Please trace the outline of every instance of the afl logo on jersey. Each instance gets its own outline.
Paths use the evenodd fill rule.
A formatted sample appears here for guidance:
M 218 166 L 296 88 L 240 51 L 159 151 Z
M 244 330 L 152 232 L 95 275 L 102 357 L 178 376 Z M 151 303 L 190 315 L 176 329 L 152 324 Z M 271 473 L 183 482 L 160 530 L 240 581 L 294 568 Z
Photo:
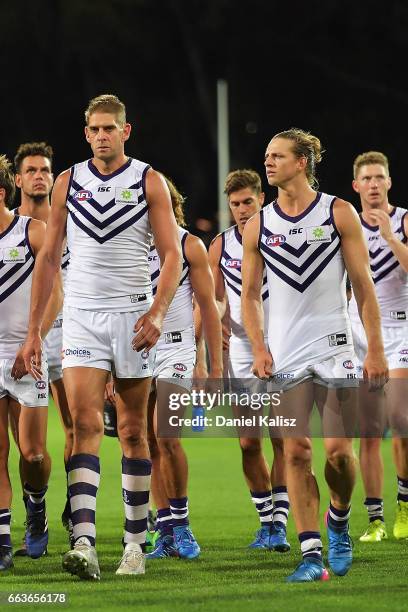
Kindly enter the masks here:
M 87 201 L 91 199 L 93 194 L 90 191 L 86 190 L 80 190 L 75 193 L 73 197 L 78 202 L 82 202 Z
M 175 370 L 183 372 L 187 370 L 187 366 L 182 363 L 177 363 L 173 365 L 173 366 Z
M 343 362 L 343 367 L 347 369 L 354 369 L 354 365 L 352 361 L 351 360 L 347 360 Z
M 35 382 L 35 387 L 38 389 L 46 389 L 47 385 L 48 384 L 44 381 L 42 380 Z
M 286 238 L 284 235 L 280 234 L 272 234 L 271 236 L 267 237 L 266 242 L 267 245 L 271 247 L 277 247 L 282 245 L 286 242 Z
M 408 349 L 402 349 L 402 350 L 398 352 L 403 355 L 408 355 Z
M 229 259 L 225 261 L 225 266 L 229 268 L 241 269 L 241 260 L 237 259 Z

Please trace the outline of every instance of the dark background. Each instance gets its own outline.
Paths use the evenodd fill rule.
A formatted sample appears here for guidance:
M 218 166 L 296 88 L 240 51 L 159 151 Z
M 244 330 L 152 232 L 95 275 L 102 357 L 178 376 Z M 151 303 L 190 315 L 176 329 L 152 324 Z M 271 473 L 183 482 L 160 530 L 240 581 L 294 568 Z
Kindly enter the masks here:
M 408 202 L 405 186 L 408 89 L 406 64 L 408 43 L 408 4 L 406 0 L 359 2 L 355 0 L 289 1 L 257 0 L 242 2 L 231 0 L 41 0 L 0 3 L 1 36 L 0 51 L 1 81 L 1 151 L 12 157 L 20 142 L 46 139 L 55 149 L 54 173 L 90 156 L 90 150 L 83 137 L 83 112 L 90 98 L 103 93 L 116 93 L 126 104 L 133 131 L 126 151 L 172 177 L 187 199 L 187 215 L 192 231 L 199 216 L 211 220 L 215 234 L 217 205 L 216 78 L 227 79 L 229 87 L 231 169 L 250 167 L 263 174 L 263 152 L 275 132 L 294 126 L 312 131 L 320 138 L 326 151 L 318 172 L 321 189 L 357 203 L 351 187 L 353 157 L 370 149 L 382 150 L 389 157 L 394 184 L 390 200 L 403 206 Z M 268 200 L 275 195 L 264 180 Z

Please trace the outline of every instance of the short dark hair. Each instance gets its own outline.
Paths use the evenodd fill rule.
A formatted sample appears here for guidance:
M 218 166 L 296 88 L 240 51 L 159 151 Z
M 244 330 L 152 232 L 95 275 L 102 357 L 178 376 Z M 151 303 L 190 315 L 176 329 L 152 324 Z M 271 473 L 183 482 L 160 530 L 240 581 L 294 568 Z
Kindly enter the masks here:
M 35 156 L 37 155 L 45 157 L 49 160 L 52 166 L 53 155 L 53 151 L 52 147 L 45 142 L 30 142 L 28 143 L 24 143 L 19 146 L 16 154 L 14 158 L 14 165 L 16 173 L 20 173 L 22 161 L 29 156 Z
M 0 188 L 4 188 L 6 194 L 5 199 L 5 203 L 9 209 L 13 203 L 15 194 L 15 184 L 13 171 L 11 162 L 7 159 L 6 155 L 0 155 Z
M 231 193 L 247 188 L 251 188 L 255 194 L 260 195 L 262 191 L 261 179 L 259 174 L 255 171 L 248 169 L 238 169 L 240 170 L 231 171 L 228 175 L 225 182 L 224 193 L 229 197 Z

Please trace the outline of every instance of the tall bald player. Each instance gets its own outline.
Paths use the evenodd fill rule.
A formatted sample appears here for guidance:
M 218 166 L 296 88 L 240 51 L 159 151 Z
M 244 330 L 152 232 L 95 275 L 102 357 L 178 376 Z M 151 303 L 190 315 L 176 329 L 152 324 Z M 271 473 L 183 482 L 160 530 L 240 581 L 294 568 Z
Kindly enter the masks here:
M 100 478 L 99 449 L 103 434 L 103 411 L 105 387 L 110 371 L 114 376 L 119 437 L 122 448 L 122 483 L 125 514 L 124 552 L 117 574 L 140 574 L 145 572 L 145 561 L 142 549 L 146 533 L 151 470 L 146 429 L 148 396 L 154 360 L 154 346 L 160 335 L 162 322 L 177 287 L 181 266 L 181 247 L 168 189 L 163 178 L 147 164 L 125 155 L 125 144 L 131 134 L 131 125 L 127 122 L 124 104 L 115 95 L 102 95 L 90 101 L 85 113 L 85 136 L 93 151 L 93 158 L 75 165 L 57 178 L 53 191 L 51 212 L 47 227 L 46 240 L 34 272 L 30 325 L 25 352 L 25 362 L 35 378 L 40 375 L 41 360 L 38 330 L 54 275 L 60 264 L 65 228 L 71 257 L 65 289 L 63 340 L 64 357 L 63 361 L 64 381 L 74 429 L 74 446 L 68 469 L 68 480 L 75 545 L 63 558 L 63 569 L 84 579 L 99 579 L 100 573 L 95 547 L 95 523 L 96 497 Z M 152 232 L 163 267 L 156 294 L 153 300 L 148 260 Z

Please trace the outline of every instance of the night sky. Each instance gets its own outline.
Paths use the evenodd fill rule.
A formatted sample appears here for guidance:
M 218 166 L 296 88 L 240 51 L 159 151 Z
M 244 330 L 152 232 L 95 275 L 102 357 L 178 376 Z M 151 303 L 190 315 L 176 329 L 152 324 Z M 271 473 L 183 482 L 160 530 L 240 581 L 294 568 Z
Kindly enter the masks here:
M 271 0 L 234 1 L 230 0 L 81 0 L 2 3 L 0 14 L 2 27 L 1 54 L 1 152 L 11 157 L 21 142 L 46 139 L 55 149 L 55 173 L 91 155 L 83 136 L 83 112 L 90 98 L 103 93 L 115 93 L 125 102 L 133 131 L 126 153 L 145 161 L 172 178 L 187 198 L 187 215 L 192 231 L 197 216 L 215 221 L 217 203 L 216 78 L 227 79 L 229 87 L 231 169 L 248 166 L 261 172 L 269 201 L 275 196 L 264 180 L 263 161 L 265 146 L 276 132 L 295 126 L 312 131 L 321 139 L 326 152 L 318 170 L 320 189 L 358 203 L 351 187 L 353 157 L 373 148 L 389 156 L 394 185 L 390 195 L 391 202 L 408 207 L 408 194 L 405 188 L 408 96 L 408 74 L 405 66 L 408 55 L 408 2 L 401 0 L 388 2 L 336 0 L 275 2 Z

